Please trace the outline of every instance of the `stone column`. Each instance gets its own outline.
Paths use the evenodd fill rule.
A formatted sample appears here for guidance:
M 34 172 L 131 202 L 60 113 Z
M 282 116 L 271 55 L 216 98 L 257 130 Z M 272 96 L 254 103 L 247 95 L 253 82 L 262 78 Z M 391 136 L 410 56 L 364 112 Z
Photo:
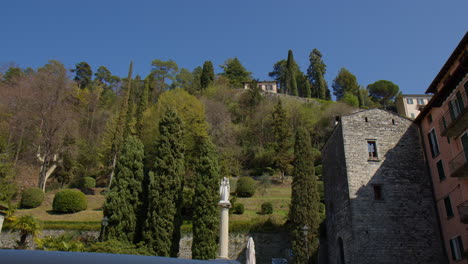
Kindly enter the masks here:
M 229 209 L 231 205 L 229 201 L 221 201 L 217 204 L 220 206 L 221 210 L 220 232 L 219 247 L 219 257 L 217 258 L 224 259 L 228 259 L 229 233 Z

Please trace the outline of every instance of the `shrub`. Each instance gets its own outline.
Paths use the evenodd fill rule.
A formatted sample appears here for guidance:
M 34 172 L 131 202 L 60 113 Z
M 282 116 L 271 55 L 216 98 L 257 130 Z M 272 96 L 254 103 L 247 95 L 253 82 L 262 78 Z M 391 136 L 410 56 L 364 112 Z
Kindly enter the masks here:
M 250 177 L 241 177 L 237 182 L 236 194 L 240 197 L 252 197 L 255 193 L 256 188 L 255 183 L 255 181 Z
M 264 202 L 261 206 L 261 213 L 265 215 L 268 214 L 272 214 L 273 212 L 273 206 L 271 202 Z
M 69 213 L 78 212 L 87 209 L 87 200 L 85 194 L 77 190 L 70 189 L 66 189 L 60 191 L 55 194 L 53 202 L 53 207 L 52 205 L 54 211 L 60 213 Z
M 96 186 L 96 180 L 94 178 L 90 177 L 84 177 L 82 180 L 82 182 L 81 187 L 86 188 L 95 188 Z
M 244 204 L 240 203 L 235 203 L 237 204 L 234 204 L 233 208 L 233 212 L 234 214 L 238 214 L 240 215 L 244 213 Z
M 23 191 L 21 199 L 20 204 L 22 208 L 35 208 L 41 205 L 44 199 L 44 193 L 41 189 L 37 188 L 30 188 Z

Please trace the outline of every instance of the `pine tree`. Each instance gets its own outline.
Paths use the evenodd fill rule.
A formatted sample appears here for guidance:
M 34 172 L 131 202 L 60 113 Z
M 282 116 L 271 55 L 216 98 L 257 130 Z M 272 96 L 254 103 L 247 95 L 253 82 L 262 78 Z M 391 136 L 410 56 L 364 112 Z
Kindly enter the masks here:
M 281 99 L 279 100 L 273 111 L 272 116 L 273 121 L 272 128 L 274 138 L 273 149 L 275 155 L 274 157 L 275 165 L 280 171 L 282 176 L 282 180 L 284 180 L 284 176 L 287 169 L 290 163 L 291 158 L 290 155 L 290 132 L 289 127 L 286 116 L 286 113 L 282 105 Z
M 312 96 L 319 99 L 327 99 L 327 93 L 330 93 L 324 76 L 326 72 L 326 66 L 322 59 L 322 54 L 316 49 L 314 49 L 309 56 L 310 65 L 308 69 L 307 68 L 307 73 L 308 77 L 314 88 L 314 91 L 312 92 Z
M 218 212 L 217 203 L 219 198 L 218 187 L 220 179 L 217 154 L 214 145 L 208 137 L 200 137 L 197 141 L 196 145 L 198 156 L 196 167 L 196 181 L 195 194 L 193 204 L 194 211 L 193 220 L 193 231 L 192 258 L 207 260 L 216 258 L 217 245 L 216 240 L 219 221 L 218 220 Z
M 172 109 L 167 109 L 159 124 L 159 129 L 160 135 L 156 143 L 156 152 L 154 165 L 148 175 L 148 207 L 146 220 L 143 231 L 143 239 L 149 248 L 153 250 L 156 255 L 161 256 L 169 256 L 176 257 L 178 253 L 179 248 L 181 217 L 181 210 L 184 173 L 184 151 L 182 121 Z
M 143 145 L 139 139 L 133 136 L 130 136 L 126 138 L 117 162 L 114 183 L 111 187 L 103 207 L 103 213 L 109 220 L 107 228 L 105 229 L 106 233 L 104 235 L 105 239 L 115 239 L 132 243 L 136 242 L 138 217 L 139 217 L 142 203 L 140 199 L 142 191 L 142 182 L 144 177 L 143 168 L 144 149 Z
M 297 63 L 296 63 L 294 59 L 292 50 L 288 50 L 288 56 L 286 64 L 286 69 L 287 67 L 286 74 L 286 80 L 287 90 L 289 91 L 290 95 L 297 96 L 298 96 L 298 90 L 296 77 L 298 69 Z
M 359 86 L 356 76 L 354 75 L 345 68 L 341 68 L 338 74 L 334 80 L 332 86 L 333 90 L 334 90 L 333 94 L 335 95 L 337 100 L 339 100 L 343 98 L 346 93 L 357 97 L 358 96 Z
M 206 89 L 214 80 L 215 77 L 213 65 L 211 61 L 205 61 L 203 65 L 202 74 L 200 80 L 200 86 L 202 91 Z
M 312 151 L 310 135 L 302 126 L 297 132 L 295 141 L 294 152 L 295 157 L 293 162 L 294 168 L 292 188 L 292 193 L 290 209 L 288 217 L 291 225 L 292 246 L 295 256 L 295 263 L 308 263 L 307 257 L 311 257 L 317 246 L 319 222 L 320 218 L 319 213 L 319 207 L 320 199 L 317 187 L 317 182 L 314 169 L 314 156 Z M 306 238 L 304 235 L 303 228 L 306 224 L 310 229 Z

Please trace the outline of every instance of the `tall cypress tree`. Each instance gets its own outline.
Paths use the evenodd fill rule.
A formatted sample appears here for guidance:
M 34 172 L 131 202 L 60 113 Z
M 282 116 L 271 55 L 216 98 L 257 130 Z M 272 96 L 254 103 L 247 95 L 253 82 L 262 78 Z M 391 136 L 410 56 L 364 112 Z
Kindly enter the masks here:
M 325 81 L 326 66 L 322 59 L 322 55 L 320 51 L 314 48 L 309 57 L 310 64 L 307 70 L 307 74 L 309 79 L 312 84 L 314 91 L 312 92 L 312 96 L 319 99 L 327 99 L 327 94 L 330 95 L 330 92 L 326 80 Z
M 216 240 L 219 221 L 218 214 L 217 203 L 219 199 L 218 187 L 220 178 L 217 153 L 213 144 L 208 137 L 201 137 L 197 139 L 196 147 L 198 155 L 196 167 L 196 183 L 194 200 L 193 205 L 194 209 L 193 222 L 193 231 L 192 258 L 197 259 L 214 259 L 216 256 L 217 245 Z
M 136 233 L 138 217 L 140 213 L 142 203 L 140 199 L 142 191 L 142 182 L 144 177 L 143 168 L 144 149 L 143 145 L 139 139 L 133 136 L 128 136 L 122 147 L 121 153 L 117 162 L 114 183 L 111 187 L 103 207 L 103 214 L 109 219 L 108 226 L 104 235 L 105 239 L 115 239 L 132 243 L 136 241 L 137 231 Z
M 172 109 L 167 109 L 159 124 L 159 131 L 160 135 L 156 143 L 156 152 L 154 165 L 148 175 L 148 207 L 146 220 L 143 230 L 143 239 L 146 243 L 154 252 L 157 256 L 169 256 L 176 257 L 178 253 L 179 248 L 181 217 L 182 194 L 184 174 L 184 153 L 182 121 Z
M 314 156 L 312 150 L 310 136 L 306 129 L 301 127 L 297 131 L 295 139 L 294 153 L 295 157 L 293 162 L 294 168 L 292 187 L 292 193 L 290 209 L 288 217 L 291 225 L 292 248 L 295 254 L 295 263 L 308 263 L 307 257 L 311 257 L 317 246 L 317 237 L 320 218 L 319 209 L 320 198 L 319 196 L 314 168 Z M 303 228 L 306 224 L 310 229 L 306 238 L 303 233 Z
M 297 96 L 298 96 L 298 89 L 297 84 L 296 75 L 298 71 L 298 67 L 297 64 L 294 59 L 292 50 L 288 50 L 288 56 L 286 66 L 287 70 L 286 75 L 286 85 L 288 86 L 287 90 L 289 90 L 290 95 Z
M 282 180 L 284 180 L 284 176 L 287 169 L 291 161 L 290 152 L 291 145 L 290 144 L 290 133 L 289 126 L 287 122 L 286 113 L 282 105 L 281 99 L 279 100 L 273 111 L 272 116 L 273 123 L 272 126 L 272 130 L 274 138 L 273 146 L 273 150 L 275 154 L 274 158 L 275 166 L 279 169 L 282 176 Z
M 136 127 L 135 125 L 137 136 L 141 137 L 142 130 L 143 124 L 143 114 L 146 109 L 148 105 L 148 101 L 149 95 L 150 84 L 149 80 L 146 79 L 144 82 L 144 86 L 140 97 L 137 109 L 136 118 Z
M 202 74 L 200 80 L 200 86 L 202 91 L 206 89 L 214 80 L 215 77 L 213 65 L 211 61 L 205 61 L 203 65 Z

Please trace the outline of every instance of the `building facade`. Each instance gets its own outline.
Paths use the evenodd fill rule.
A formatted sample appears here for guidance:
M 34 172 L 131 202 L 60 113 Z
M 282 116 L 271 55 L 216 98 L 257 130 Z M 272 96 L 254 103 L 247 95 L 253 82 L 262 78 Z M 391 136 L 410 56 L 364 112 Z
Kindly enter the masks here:
M 424 145 L 427 163 L 431 175 L 443 237 L 445 247 L 450 263 L 468 263 L 465 256 L 468 247 L 468 112 L 468 34 L 467 33 L 444 65 L 425 93 L 433 93 L 431 100 L 415 121 L 419 125 Z
M 260 81 L 262 82 L 257 82 L 257 87 L 266 92 L 277 93 L 278 91 L 278 85 L 276 81 Z M 243 85 L 244 89 L 248 89 L 252 86 L 252 82 L 244 82 Z
M 421 263 L 446 263 L 446 257 L 443 250 L 431 185 L 425 165 L 417 127 L 411 120 L 383 110 L 371 109 L 340 117 L 332 134 L 322 149 L 323 173 L 327 219 L 327 239 L 329 263 L 334 264 Z
M 427 104 L 430 100 L 431 99 L 431 95 L 418 95 L 411 94 L 407 95 L 403 95 L 399 97 L 397 97 L 396 102 L 395 102 L 398 114 L 409 118 L 414 119 L 418 116 L 420 112 Z

